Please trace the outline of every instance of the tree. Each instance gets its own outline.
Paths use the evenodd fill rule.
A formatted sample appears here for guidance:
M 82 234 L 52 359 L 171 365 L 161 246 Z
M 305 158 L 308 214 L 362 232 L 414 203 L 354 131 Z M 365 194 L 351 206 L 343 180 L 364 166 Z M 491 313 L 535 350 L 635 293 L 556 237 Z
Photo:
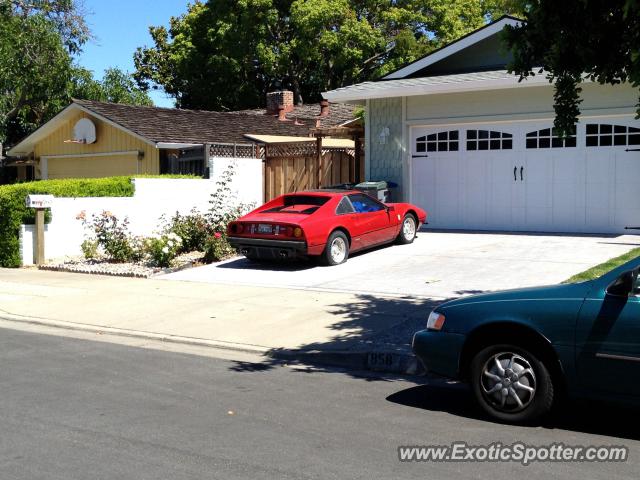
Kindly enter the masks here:
M 93 76 L 92 72 L 80 67 L 75 67 L 72 74 L 71 84 L 68 90 L 70 98 L 74 98 L 126 104 L 135 105 L 143 105 L 152 106 L 153 102 L 146 92 L 145 92 L 137 86 L 131 75 L 117 68 L 109 68 L 105 70 L 102 81 L 96 80 Z
M 291 88 L 297 103 L 319 99 L 322 91 L 365 80 L 377 78 L 482 25 L 489 19 L 516 8 L 515 0 L 345 0 L 210 0 L 205 3 L 197 2 L 190 6 L 186 14 L 171 19 L 169 29 L 162 27 L 149 27 L 154 46 L 139 48 L 134 57 L 136 67 L 135 78 L 142 88 L 162 88 L 175 99 L 178 107 L 217 110 L 249 108 L 263 105 L 266 91 L 279 87 Z
M 71 73 L 71 53 L 77 52 L 90 35 L 75 2 L 71 0 L 0 0 L 0 141 L 12 141 L 26 134 L 60 109 L 57 99 L 64 98 Z
M 640 87 L 640 0 L 541 0 L 537 1 L 523 1 L 526 22 L 520 26 L 508 28 L 505 40 L 514 53 L 514 59 L 509 68 L 523 79 L 536 74 L 545 74 L 550 82 L 555 82 L 554 105 L 556 116 L 554 124 L 564 135 L 572 131 L 580 113 L 580 84 L 587 79 L 603 84 L 617 84 L 628 81 L 635 88 Z M 637 113 L 640 117 L 640 102 Z
M 86 42 L 93 38 L 89 28 L 84 19 L 85 15 L 84 6 L 81 0 L 0 0 L 3 10 L 5 5 L 12 15 L 25 19 L 34 16 L 38 16 L 46 20 L 56 28 L 64 45 L 71 54 L 79 53 Z
M 34 130 L 68 105 L 72 97 L 133 104 L 151 105 L 152 101 L 146 93 L 138 88 L 130 75 L 117 69 L 106 69 L 103 81 L 96 81 L 91 72 L 73 64 L 73 57 L 92 36 L 84 20 L 81 3 L 71 0 L 0 0 L 0 141 L 10 145 Z

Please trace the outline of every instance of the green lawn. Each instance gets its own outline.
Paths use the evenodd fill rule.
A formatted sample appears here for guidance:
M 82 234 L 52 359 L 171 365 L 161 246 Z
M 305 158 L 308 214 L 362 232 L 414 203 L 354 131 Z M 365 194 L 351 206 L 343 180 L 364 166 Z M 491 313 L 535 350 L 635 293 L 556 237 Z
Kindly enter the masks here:
M 595 279 L 607 272 L 639 256 L 640 256 L 640 248 L 634 248 L 625 254 L 611 259 L 601 264 L 597 265 L 566 280 L 562 283 L 576 283 Z

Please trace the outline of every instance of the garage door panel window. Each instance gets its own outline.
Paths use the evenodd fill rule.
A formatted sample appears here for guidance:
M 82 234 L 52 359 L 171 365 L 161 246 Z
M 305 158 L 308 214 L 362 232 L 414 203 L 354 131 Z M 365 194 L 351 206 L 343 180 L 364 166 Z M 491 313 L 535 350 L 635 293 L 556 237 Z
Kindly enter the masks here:
M 560 137 L 559 132 L 556 128 L 547 128 L 535 131 L 529 132 L 526 135 L 526 149 L 566 148 L 576 147 L 576 128 L 574 126 L 570 135 L 565 138 Z
M 458 151 L 459 149 L 459 133 L 456 129 L 452 131 L 443 131 L 419 137 L 416 140 L 416 152 L 421 153 L 427 152 Z
M 466 130 L 466 147 L 467 151 L 505 150 L 509 150 L 513 148 L 513 135 L 509 133 L 499 131 L 483 130 L 474 130 Z
M 623 125 L 601 124 L 586 124 L 586 147 L 626 146 L 628 145 L 635 146 L 640 145 L 640 128 L 628 127 Z

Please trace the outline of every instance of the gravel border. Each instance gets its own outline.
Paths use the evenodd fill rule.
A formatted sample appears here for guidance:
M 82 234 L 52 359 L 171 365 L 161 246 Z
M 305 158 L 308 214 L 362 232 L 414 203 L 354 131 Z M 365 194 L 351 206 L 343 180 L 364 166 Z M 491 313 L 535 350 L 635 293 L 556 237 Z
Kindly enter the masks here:
M 82 257 L 68 257 L 48 264 L 37 266 L 41 270 L 113 276 L 121 277 L 144 278 L 149 278 L 179 271 L 184 269 L 203 264 L 203 252 L 190 252 L 185 254 L 180 255 L 173 260 L 172 267 L 166 268 L 155 267 L 143 262 L 137 263 L 114 263 L 99 259 L 86 259 Z

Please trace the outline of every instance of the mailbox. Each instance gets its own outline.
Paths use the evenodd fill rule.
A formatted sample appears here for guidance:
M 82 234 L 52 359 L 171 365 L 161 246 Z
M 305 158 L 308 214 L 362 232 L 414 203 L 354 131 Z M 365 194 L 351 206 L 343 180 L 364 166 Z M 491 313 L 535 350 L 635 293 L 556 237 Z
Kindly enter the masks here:
M 26 197 L 26 207 L 31 208 L 42 209 L 51 208 L 53 203 L 54 197 L 53 195 L 39 195 L 31 194 Z

